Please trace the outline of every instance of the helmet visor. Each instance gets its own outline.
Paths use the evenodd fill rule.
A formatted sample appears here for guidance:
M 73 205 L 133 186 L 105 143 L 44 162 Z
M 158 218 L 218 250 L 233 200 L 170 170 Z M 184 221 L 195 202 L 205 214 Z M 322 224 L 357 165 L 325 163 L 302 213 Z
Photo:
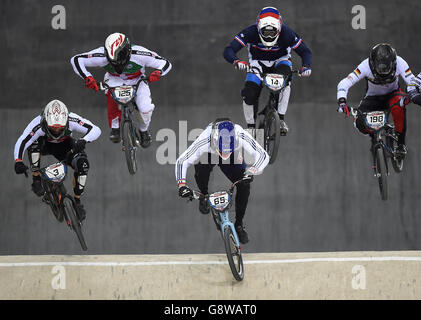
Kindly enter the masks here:
M 49 126 L 48 129 L 51 135 L 55 137 L 59 137 L 64 133 L 65 127 L 60 125 L 55 125 L 53 126 Z
M 376 64 L 375 68 L 376 72 L 380 75 L 385 75 L 383 76 L 389 75 L 392 70 L 392 62 L 380 61 L 377 63 Z
M 272 27 L 273 28 L 271 28 L 266 27 L 261 29 L 261 33 L 264 38 L 273 39 L 277 36 L 278 32 L 278 30 Z

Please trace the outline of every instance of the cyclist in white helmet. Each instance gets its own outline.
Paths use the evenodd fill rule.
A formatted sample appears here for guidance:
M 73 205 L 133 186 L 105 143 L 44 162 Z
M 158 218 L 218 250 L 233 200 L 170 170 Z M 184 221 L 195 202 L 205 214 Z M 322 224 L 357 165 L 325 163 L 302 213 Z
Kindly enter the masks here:
M 224 50 L 223 55 L 226 61 L 233 65 L 237 70 L 246 70 L 249 66 L 257 68 L 264 73 L 277 73 L 282 74 L 287 77 L 291 75 L 292 68 L 291 55 L 293 49 L 301 58 L 302 62 L 302 66 L 299 71 L 299 76 L 307 77 L 311 75 L 312 55 L 310 50 L 303 41 L 300 36 L 293 31 L 283 20 L 279 11 L 273 7 L 264 7 L 258 14 L 256 22 L 239 32 Z M 243 110 L 245 119 L 249 128 L 255 128 L 255 123 L 259 98 L 262 88 L 262 77 L 253 73 L 248 73 L 246 78 L 244 87 L 241 92 L 243 103 Z M 290 97 L 291 85 L 288 85 L 280 96 L 278 103 L 278 112 L 281 120 L 280 125 L 280 131 L 281 135 L 286 135 L 289 129 L 285 121 L 285 117 Z M 240 59 L 236 53 L 246 46 L 248 52 L 249 62 Z
M 125 35 L 121 33 L 113 33 L 106 38 L 105 45 L 85 53 L 78 54 L 71 58 L 71 63 L 76 74 L 85 80 L 86 87 L 98 91 L 98 83 L 87 69 L 87 67 L 102 67 L 106 72 L 104 80 L 109 86 L 113 87 L 121 85 L 135 85 L 141 76 L 145 74 L 145 67 L 156 69 L 149 75 L 148 80 L 150 82 L 158 81 L 170 71 L 172 66 L 170 62 L 156 53 L 138 45 L 131 44 L 129 38 Z M 155 107 L 151 99 L 151 93 L 148 84 L 142 82 L 139 86 L 135 102 L 138 108 L 143 121 L 139 128 L 141 141 L 141 145 L 146 148 L 151 144 L 152 138 L 148 131 L 151 119 L 152 113 Z M 121 112 L 118 108 L 117 104 L 113 99 L 110 92 L 107 92 L 108 121 L 111 129 L 110 140 L 116 143 L 120 142 L 120 129 Z
M 56 99 L 49 102 L 41 113 L 30 122 L 16 142 L 14 150 L 15 170 L 17 174 L 26 174 L 28 167 L 24 164 L 23 159 L 25 151 L 28 150 L 29 161 L 33 177 L 32 189 L 35 194 L 39 196 L 45 195 L 39 174 L 41 155 L 52 155 L 59 161 L 66 160 L 66 163 L 74 169 L 74 196 L 80 220 L 82 221 L 86 215 L 83 205 L 81 203 L 80 198 L 83 193 L 89 168 L 89 164 L 85 148 L 86 143 L 94 141 L 101 135 L 101 129 L 91 122 L 74 113 L 69 112 L 65 104 L 59 100 Z M 76 140 L 72 136 L 73 131 L 83 134 L 81 138 Z

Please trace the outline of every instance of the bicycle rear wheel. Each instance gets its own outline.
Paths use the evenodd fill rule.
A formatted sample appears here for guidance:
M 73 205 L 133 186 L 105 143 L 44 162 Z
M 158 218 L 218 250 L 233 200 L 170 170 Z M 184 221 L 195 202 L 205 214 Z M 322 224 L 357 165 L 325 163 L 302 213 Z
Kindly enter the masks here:
M 386 137 L 386 142 L 388 146 L 393 152 L 393 156 L 391 156 L 391 162 L 395 172 L 398 173 L 400 173 L 403 169 L 403 164 L 404 160 L 400 158 L 396 157 L 395 152 L 397 148 L 398 144 L 396 140 L 391 137 Z
M 133 136 L 133 124 L 129 121 L 125 121 L 123 124 L 123 145 L 125 153 L 126 160 L 128 168 L 130 174 L 134 175 L 135 174 L 137 170 L 136 157 L 136 143 Z
M 384 151 L 382 147 L 378 147 L 375 154 L 376 158 L 376 167 L 378 182 L 382 200 L 387 200 L 388 196 L 387 177 L 386 159 L 384 155 Z
M 65 212 L 66 217 L 68 226 L 76 233 L 77 237 L 82 248 L 85 252 L 87 250 L 87 246 L 81 229 L 81 224 L 77 215 L 77 214 L 73 198 L 68 195 L 66 195 L 63 200 L 63 204 L 62 207 Z
M 265 119 L 264 132 L 264 140 L 265 148 L 270 158 L 269 163 L 272 164 L 275 162 L 277 156 L 280 140 L 280 120 L 277 111 L 273 109 L 268 112 Z
M 229 265 L 232 273 L 234 277 L 237 281 L 242 281 L 244 277 L 244 270 L 242 257 L 240 248 L 237 246 L 234 235 L 232 229 L 227 225 L 224 230 L 224 241 L 226 253 Z

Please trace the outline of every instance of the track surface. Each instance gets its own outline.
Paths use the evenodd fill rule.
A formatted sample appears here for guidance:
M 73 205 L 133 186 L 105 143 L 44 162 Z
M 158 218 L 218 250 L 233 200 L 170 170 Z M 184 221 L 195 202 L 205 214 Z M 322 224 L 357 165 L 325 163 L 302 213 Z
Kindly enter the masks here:
M 200 299 L 217 300 L 304 299 L 421 299 L 421 287 L 419 283 L 419 270 L 421 266 L 421 256 L 419 252 L 412 251 L 402 252 L 351 252 L 276 254 L 248 254 L 244 256 L 245 278 L 240 283 L 234 280 L 228 266 L 224 255 L 140 255 L 70 256 L 0 256 L 0 282 L 2 286 L 0 293 L 0 299 L 128 299 L 193 300 Z

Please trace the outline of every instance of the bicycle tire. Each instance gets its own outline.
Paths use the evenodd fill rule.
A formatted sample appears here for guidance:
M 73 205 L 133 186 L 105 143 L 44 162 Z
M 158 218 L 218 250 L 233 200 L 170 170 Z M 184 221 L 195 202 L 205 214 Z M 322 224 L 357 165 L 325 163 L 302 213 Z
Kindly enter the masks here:
M 230 226 L 226 226 L 224 230 L 224 241 L 227 258 L 231 271 L 234 277 L 238 281 L 242 281 L 244 277 L 244 269 L 242 257 L 240 248 L 236 244 L 235 238 L 232 230 Z
M 63 222 L 64 219 L 62 211 L 60 208 L 59 204 L 59 200 L 57 192 L 53 191 L 50 185 L 48 185 L 44 184 L 44 190 L 46 190 L 46 194 L 45 195 L 48 199 L 48 203 L 55 217 L 59 222 Z
M 65 211 L 66 217 L 71 221 L 67 221 L 67 223 L 76 234 L 83 251 L 87 251 L 87 246 L 82 232 L 81 225 L 79 219 L 77 215 L 76 209 L 74 201 L 72 197 L 68 195 L 64 195 L 62 207 Z
M 123 145 L 125 153 L 126 160 L 128 168 L 130 174 L 134 175 L 135 174 L 137 170 L 136 157 L 136 144 L 133 140 L 132 131 L 133 133 L 133 124 L 129 121 L 125 121 L 123 124 Z
M 395 172 L 398 173 L 402 172 L 404 159 L 399 159 L 395 156 L 395 152 L 397 147 L 397 141 L 394 139 L 390 137 L 386 137 L 386 142 L 388 147 L 392 150 L 393 150 L 393 156 L 391 156 L 391 160 L 392 166 Z
M 376 168 L 379 187 L 382 200 L 387 200 L 388 196 L 387 176 L 386 159 L 384 155 L 384 151 L 382 147 L 378 147 L 376 150 Z
M 279 147 L 280 139 L 280 119 L 278 114 L 276 110 L 272 109 L 267 114 L 264 121 L 264 139 L 265 149 L 269 156 L 269 164 L 273 164 L 276 160 Z

